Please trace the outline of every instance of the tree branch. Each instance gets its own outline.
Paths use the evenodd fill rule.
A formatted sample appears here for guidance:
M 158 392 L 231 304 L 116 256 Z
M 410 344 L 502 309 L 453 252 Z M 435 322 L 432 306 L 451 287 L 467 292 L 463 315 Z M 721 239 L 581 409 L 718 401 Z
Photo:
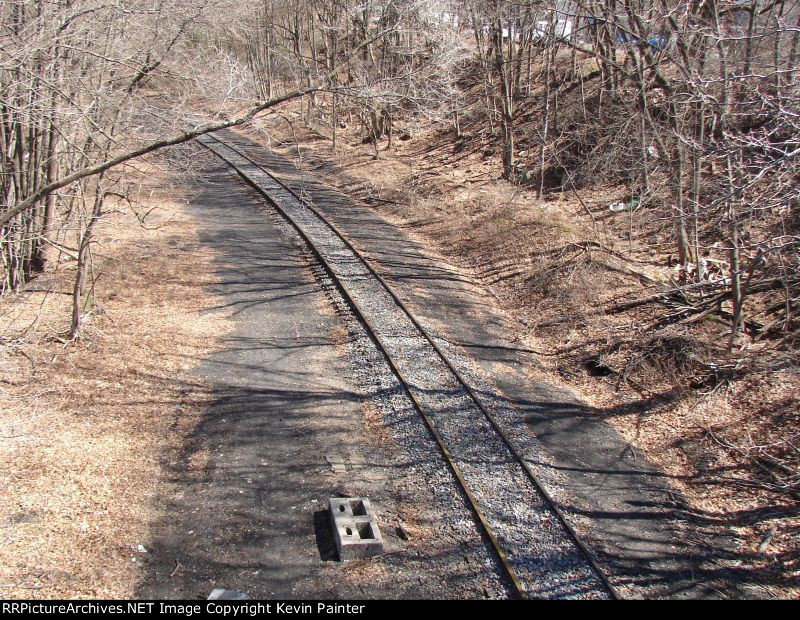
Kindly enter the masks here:
M 322 90 L 318 88 L 307 88 L 296 90 L 276 98 L 262 102 L 251 108 L 243 115 L 236 119 L 214 124 L 199 127 L 170 138 L 154 142 L 134 150 L 119 155 L 97 165 L 80 170 L 72 174 L 57 180 L 39 189 L 28 197 L 11 208 L 0 216 L 0 225 L 5 224 L 13 218 L 31 208 L 40 200 L 59 189 L 84 178 L 100 174 L 123 163 L 163 148 L 187 142 L 199 136 L 232 127 L 241 125 L 251 120 L 258 114 L 263 111 L 290 100 L 298 98 L 310 93 Z

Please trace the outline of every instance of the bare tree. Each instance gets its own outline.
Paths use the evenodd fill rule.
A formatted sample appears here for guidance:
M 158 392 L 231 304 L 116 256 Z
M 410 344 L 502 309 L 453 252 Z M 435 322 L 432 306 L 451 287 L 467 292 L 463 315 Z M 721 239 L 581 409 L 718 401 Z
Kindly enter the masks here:
M 77 335 L 94 229 L 110 191 L 119 192 L 117 165 L 166 145 L 188 140 L 195 132 L 181 132 L 169 139 L 163 134 L 184 124 L 181 88 L 153 90 L 155 81 L 189 85 L 202 60 L 221 51 L 213 42 L 195 39 L 204 24 L 207 8 L 204 0 L 189 3 L 170 0 L 98 3 L 87 0 L 44 2 L 37 0 L 14 0 L 0 6 L 0 43 L 3 57 L 0 66 L 0 190 L 0 252 L 3 268 L 2 292 L 19 287 L 63 249 L 78 261 L 71 332 Z M 221 107 L 228 96 L 241 93 L 242 80 L 235 77 L 226 84 L 222 78 L 213 81 L 216 92 L 206 99 Z M 187 88 L 193 98 L 210 93 L 211 85 L 204 89 Z M 236 76 L 235 67 L 229 66 L 227 76 Z M 188 57 L 195 59 L 188 66 L 182 62 Z M 172 95 L 171 105 L 164 103 Z
M 303 119 L 329 132 L 334 150 L 341 126 L 357 120 L 378 158 L 382 142 L 391 149 L 398 119 L 409 126 L 421 118 L 453 126 L 457 137 L 464 136 L 460 114 L 467 95 L 458 88 L 472 54 L 482 82 L 488 131 L 500 133 L 504 176 L 512 181 L 531 180 L 531 172 L 519 169 L 515 144 L 521 139 L 536 145 L 539 195 L 546 193 L 548 176 L 573 187 L 598 176 L 629 182 L 642 214 L 670 223 L 678 263 L 709 300 L 732 301 L 730 348 L 747 322 L 746 299 L 758 287 L 779 286 L 787 295 L 783 321 L 788 327 L 797 301 L 796 237 L 790 226 L 780 235 L 758 226 L 764 214 L 796 209 L 798 198 L 798 86 L 795 65 L 800 44 L 800 7 L 796 0 L 679 2 L 675 0 L 462 0 L 430 2 L 419 0 L 285 0 L 244 4 L 139 0 L 123 2 L 12 0 L 0 6 L 0 165 L 0 254 L 3 266 L 2 291 L 19 287 L 65 247 L 79 260 L 79 275 L 90 256 L 93 226 L 103 209 L 103 199 L 120 180 L 118 165 L 152 150 L 192 138 L 184 129 L 187 117 L 200 115 L 219 128 L 233 112 L 236 122 L 279 102 L 305 95 Z M 726 291 L 707 286 L 706 259 L 714 252 L 727 254 Z M 522 102 L 534 135 L 520 135 L 517 118 Z M 580 105 L 565 109 L 561 101 L 579 91 Z

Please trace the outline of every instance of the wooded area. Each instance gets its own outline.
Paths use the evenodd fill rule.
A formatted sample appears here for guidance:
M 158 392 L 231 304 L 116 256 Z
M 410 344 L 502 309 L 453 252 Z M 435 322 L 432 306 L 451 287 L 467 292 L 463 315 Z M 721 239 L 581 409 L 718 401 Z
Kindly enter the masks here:
M 549 189 L 587 187 L 597 176 L 628 182 L 632 193 L 625 209 L 648 210 L 656 221 L 672 221 L 676 258 L 686 282 L 703 283 L 693 304 L 699 313 L 729 297 L 733 301 L 729 350 L 748 318 L 744 302 L 755 286 L 776 291 L 771 323 L 761 328 L 787 334 L 796 330 L 798 237 L 796 233 L 798 134 L 797 56 L 800 37 L 800 11 L 796 2 L 673 2 L 667 1 L 545 2 L 297 1 L 230 4 L 198 2 L 19 1 L 5 2 L 2 11 L 2 223 L 3 291 L 17 289 L 60 251 L 80 261 L 73 332 L 78 333 L 80 296 L 91 251 L 92 228 L 108 195 L 125 195 L 125 177 L 112 168 L 120 162 L 161 146 L 189 139 L 181 112 L 200 102 L 209 111 L 261 105 L 250 114 L 306 92 L 305 115 L 328 125 L 334 150 L 339 127 L 359 122 L 366 140 L 391 148 L 396 117 L 452 125 L 454 141 L 462 140 L 468 92 L 477 85 L 485 92 L 485 122 L 501 142 L 504 176 L 515 182 L 536 184 L 540 196 Z M 522 139 L 537 152 L 535 166 L 519 164 L 515 144 Z M 522 135 L 517 127 L 521 117 L 538 127 L 534 135 Z M 544 87 L 543 96 L 528 99 L 535 85 Z M 581 105 L 564 105 L 577 90 Z

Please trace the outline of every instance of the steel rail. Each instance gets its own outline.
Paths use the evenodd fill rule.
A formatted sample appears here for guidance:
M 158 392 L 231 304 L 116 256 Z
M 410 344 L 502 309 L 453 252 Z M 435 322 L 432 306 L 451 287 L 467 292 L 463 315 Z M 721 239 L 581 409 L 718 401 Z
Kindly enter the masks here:
M 204 136 L 233 151 L 278 183 L 333 232 L 360 261 L 372 276 L 377 280 L 434 350 L 465 392 L 474 403 L 522 467 L 527 477 L 544 498 L 549 507 L 554 512 L 571 539 L 580 550 L 613 599 L 623 600 L 622 596 L 602 569 L 586 544 L 568 520 L 560 507 L 492 414 L 435 341 L 393 290 L 385 279 L 335 225 L 305 198 L 299 195 L 286 183 L 242 151 L 214 135 L 209 134 Z M 311 240 L 285 210 L 232 162 L 206 144 L 199 142 L 227 164 L 249 185 L 268 200 L 298 233 L 325 270 L 377 344 L 431 432 L 439 448 L 469 501 L 519 598 L 528 598 L 487 520 L 431 418 L 396 364 L 387 348 L 360 307 Z

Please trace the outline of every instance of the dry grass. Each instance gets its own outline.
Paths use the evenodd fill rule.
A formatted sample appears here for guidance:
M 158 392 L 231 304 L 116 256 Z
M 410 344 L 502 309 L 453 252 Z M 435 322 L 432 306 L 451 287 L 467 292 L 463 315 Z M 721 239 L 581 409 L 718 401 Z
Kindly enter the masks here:
M 147 543 L 149 525 L 155 516 L 163 462 L 193 429 L 208 397 L 206 389 L 188 376 L 188 372 L 214 345 L 214 337 L 225 332 L 228 323 L 222 315 L 200 317 L 199 311 L 216 303 L 205 287 L 213 282 L 210 250 L 196 246 L 197 224 L 187 214 L 176 181 L 150 169 L 148 182 L 153 192 L 143 208 L 158 207 L 146 220 L 151 230 L 143 230 L 128 208 L 111 209 L 97 234 L 94 303 L 79 340 L 70 342 L 63 339 L 69 325 L 69 292 L 75 266 L 68 263 L 34 281 L 30 288 L 49 291 L 24 293 L 0 299 L 0 484 L 4 490 L 0 503 L 0 598 L 124 598 L 133 596 L 142 549 Z

